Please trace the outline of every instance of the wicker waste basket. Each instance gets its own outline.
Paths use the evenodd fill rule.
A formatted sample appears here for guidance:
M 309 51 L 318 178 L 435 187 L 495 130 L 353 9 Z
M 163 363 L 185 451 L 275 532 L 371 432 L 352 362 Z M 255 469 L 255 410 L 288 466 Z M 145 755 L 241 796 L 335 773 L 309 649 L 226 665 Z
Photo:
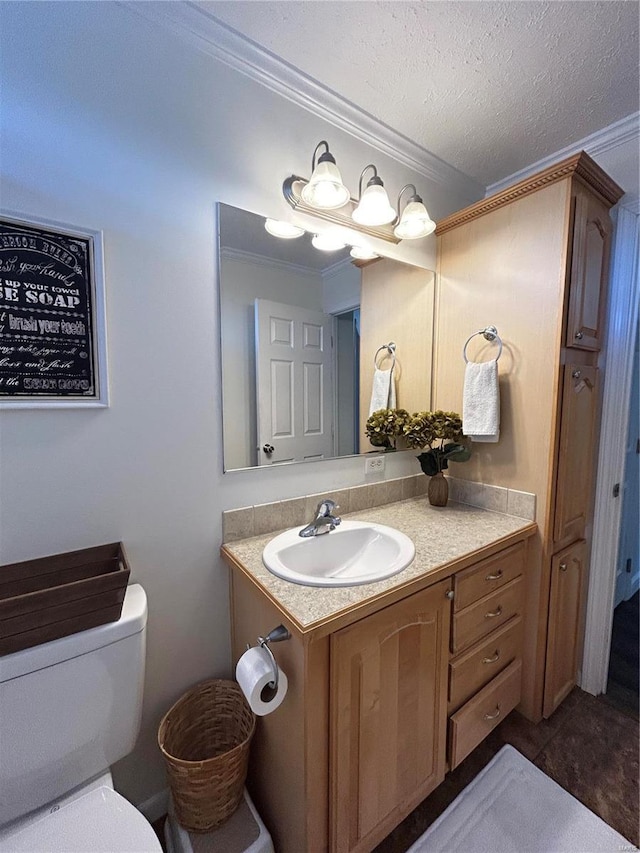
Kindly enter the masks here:
M 215 679 L 200 683 L 182 696 L 165 715 L 161 722 L 158 733 L 158 743 L 164 757 L 176 817 L 180 825 L 192 832 L 209 832 L 219 826 L 232 815 L 241 803 L 247 771 L 250 744 L 255 728 L 255 717 L 237 683 L 229 680 Z

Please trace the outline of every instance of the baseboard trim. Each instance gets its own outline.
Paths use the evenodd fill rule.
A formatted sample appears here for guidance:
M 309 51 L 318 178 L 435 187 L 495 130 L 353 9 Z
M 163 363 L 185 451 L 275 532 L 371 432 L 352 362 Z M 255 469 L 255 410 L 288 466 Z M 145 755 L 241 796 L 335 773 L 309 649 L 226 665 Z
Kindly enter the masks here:
M 169 789 L 166 788 L 155 794 L 137 806 L 138 809 L 151 824 L 168 813 L 169 801 Z

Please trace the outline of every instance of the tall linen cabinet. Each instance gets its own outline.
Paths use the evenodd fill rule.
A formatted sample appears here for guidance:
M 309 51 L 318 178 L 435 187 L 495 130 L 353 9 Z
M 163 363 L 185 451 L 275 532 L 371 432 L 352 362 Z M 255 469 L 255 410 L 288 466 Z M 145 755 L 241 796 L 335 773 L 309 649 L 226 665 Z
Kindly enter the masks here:
M 525 593 L 522 713 L 534 721 L 550 715 L 575 685 L 582 651 L 604 359 L 603 346 L 611 228 L 609 210 L 623 191 L 583 152 L 438 222 L 438 263 L 433 382 L 433 408 L 461 411 L 464 376 L 463 343 L 472 332 L 495 324 L 504 343 L 499 365 L 501 408 L 500 442 L 475 445 L 471 461 L 451 467 L 451 476 L 536 494 L 537 535 L 531 541 Z M 469 360 L 481 361 L 496 357 L 495 345 L 478 336 L 469 348 Z

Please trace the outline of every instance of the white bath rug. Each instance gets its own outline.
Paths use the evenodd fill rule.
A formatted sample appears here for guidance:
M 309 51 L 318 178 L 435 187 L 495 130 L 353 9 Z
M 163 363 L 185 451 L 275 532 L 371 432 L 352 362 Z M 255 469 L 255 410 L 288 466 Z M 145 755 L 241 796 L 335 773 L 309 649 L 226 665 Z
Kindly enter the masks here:
M 591 853 L 633 851 L 638 849 L 510 746 L 506 744 L 492 760 L 406 853 Z

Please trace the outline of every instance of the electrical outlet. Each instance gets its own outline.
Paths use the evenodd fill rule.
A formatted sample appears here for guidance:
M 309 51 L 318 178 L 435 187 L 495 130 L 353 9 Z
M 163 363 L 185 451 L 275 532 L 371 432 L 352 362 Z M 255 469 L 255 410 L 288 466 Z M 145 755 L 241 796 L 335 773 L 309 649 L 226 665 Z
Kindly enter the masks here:
M 376 456 L 365 459 L 365 476 L 384 473 L 385 468 L 385 456 Z

